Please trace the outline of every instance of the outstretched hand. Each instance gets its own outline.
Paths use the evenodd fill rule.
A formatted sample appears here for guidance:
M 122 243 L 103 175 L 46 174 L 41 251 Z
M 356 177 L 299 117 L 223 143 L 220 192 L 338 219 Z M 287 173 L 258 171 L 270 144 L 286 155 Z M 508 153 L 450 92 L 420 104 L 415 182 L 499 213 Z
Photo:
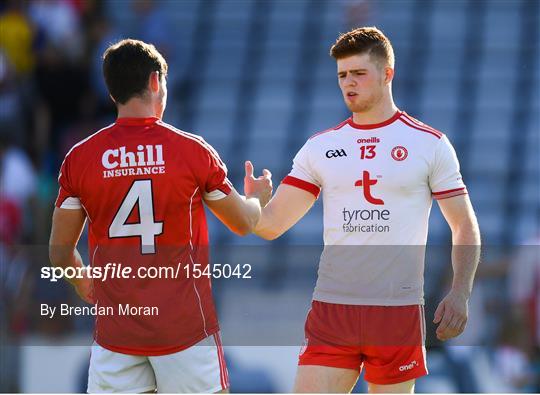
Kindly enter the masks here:
M 254 176 L 254 169 L 253 165 L 250 161 L 246 161 L 245 164 L 244 193 L 246 197 L 253 197 L 258 198 L 262 207 L 266 206 L 272 196 L 272 192 L 273 188 L 272 183 L 272 173 L 267 169 L 263 169 L 263 175 L 256 178 Z

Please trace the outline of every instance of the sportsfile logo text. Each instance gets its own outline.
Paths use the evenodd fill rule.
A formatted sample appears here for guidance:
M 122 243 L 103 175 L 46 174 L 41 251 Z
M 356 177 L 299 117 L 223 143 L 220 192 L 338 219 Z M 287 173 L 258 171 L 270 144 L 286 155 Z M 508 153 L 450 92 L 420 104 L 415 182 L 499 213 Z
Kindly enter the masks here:
M 66 267 L 68 268 L 46 266 L 41 268 L 41 278 L 50 280 L 50 282 L 56 282 L 64 278 L 69 279 L 75 279 L 90 278 L 104 282 L 110 279 L 166 279 L 189 278 L 199 278 L 203 277 L 216 279 L 225 278 L 234 278 L 251 279 L 251 271 L 252 269 L 250 264 L 235 264 L 237 265 L 223 264 L 203 265 L 198 263 L 192 264 L 183 264 L 180 262 L 175 266 L 142 266 L 135 269 L 120 263 L 108 263 L 104 266 Z

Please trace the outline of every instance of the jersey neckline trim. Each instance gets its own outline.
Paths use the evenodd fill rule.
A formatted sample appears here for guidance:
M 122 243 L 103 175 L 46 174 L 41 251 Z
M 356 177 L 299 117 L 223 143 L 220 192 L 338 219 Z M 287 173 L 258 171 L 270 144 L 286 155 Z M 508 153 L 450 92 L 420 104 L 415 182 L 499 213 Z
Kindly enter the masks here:
M 160 119 L 156 117 L 133 118 L 127 117 L 123 117 L 125 118 L 117 118 L 116 122 L 115 122 L 117 125 L 132 126 L 150 125 L 156 123 Z
M 399 119 L 402 114 L 402 113 L 399 109 L 392 117 L 380 123 L 372 124 L 360 124 L 354 123 L 352 116 L 347 120 L 348 125 L 356 129 L 367 130 L 375 129 L 390 125 L 394 122 Z
M 403 112 L 401 117 L 399 119 L 400 121 L 409 127 L 432 135 L 439 139 L 443 136 L 443 133 L 425 124 L 424 124 L 408 115 L 407 113 Z

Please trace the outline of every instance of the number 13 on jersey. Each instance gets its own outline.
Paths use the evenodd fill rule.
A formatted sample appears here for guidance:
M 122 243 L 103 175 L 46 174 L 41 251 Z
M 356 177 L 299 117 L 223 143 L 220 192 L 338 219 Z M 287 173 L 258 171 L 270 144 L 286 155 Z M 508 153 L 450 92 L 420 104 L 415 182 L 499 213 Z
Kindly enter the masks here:
M 361 151 L 360 158 L 363 159 L 371 159 L 375 157 L 376 155 L 375 148 L 377 147 L 374 145 L 362 145 L 364 146 L 360 146 L 360 153 Z

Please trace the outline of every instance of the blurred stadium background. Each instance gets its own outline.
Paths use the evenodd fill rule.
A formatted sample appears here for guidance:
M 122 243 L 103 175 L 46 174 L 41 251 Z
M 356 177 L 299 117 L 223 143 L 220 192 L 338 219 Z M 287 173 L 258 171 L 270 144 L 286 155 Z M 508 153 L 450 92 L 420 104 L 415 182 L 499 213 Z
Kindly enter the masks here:
M 169 62 L 169 101 L 164 120 L 186 131 L 200 134 L 215 147 L 229 167 L 232 182 L 242 190 L 243 160 L 251 159 L 259 172 L 264 166 L 272 170 L 276 186 L 290 168 L 292 157 L 309 135 L 335 125 L 348 116 L 337 85 L 334 62 L 327 52 L 339 33 L 358 25 L 377 25 L 391 38 L 396 54 L 395 101 L 400 108 L 447 134 L 455 146 L 478 217 L 485 247 L 472 299 L 470 323 L 459 344 L 438 344 L 428 327 L 428 359 L 431 375 L 418 381 L 417 392 L 540 392 L 539 320 L 540 316 L 540 121 L 539 78 L 540 3 L 536 0 L 323 0 L 208 0 L 144 1 L 39 0 L 33 1 L 2 1 L 0 11 L 0 392 L 84 392 L 92 323 L 87 319 L 40 319 L 38 301 L 78 303 L 73 291 L 64 284 L 49 284 L 39 279 L 39 267 L 48 264 L 46 250 L 58 169 L 65 154 L 74 143 L 115 120 L 115 112 L 102 81 L 100 56 L 109 43 L 131 36 L 155 44 Z M 238 252 L 252 257 L 256 278 L 249 282 L 225 280 L 216 282 L 215 290 L 234 392 L 290 392 L 300 343 L 275 340 L 257 342 L 257 328 L 280 328 L 301 334 L 316 275 L 317 257 L 322 241 L 322 206 L 319 201 L 309 214 L 285 236 L 271 244 L 252 237 L 241 239 L 231 234 L 215 220 L 210 220 L 211 239 L 216 247 L 214 259 L 233 260 Z M 429 245 L 447 249 L 443 259 L 428 256 L 426 263 L 427 322 L 445 291 L 451 268 L 448 251 L 450 233 L 435 204 L 432 211 Z M 239 334 L 256 337 L 250 342 L 228 341 Z M 366 391 L 360 381 L 355 391 Z

